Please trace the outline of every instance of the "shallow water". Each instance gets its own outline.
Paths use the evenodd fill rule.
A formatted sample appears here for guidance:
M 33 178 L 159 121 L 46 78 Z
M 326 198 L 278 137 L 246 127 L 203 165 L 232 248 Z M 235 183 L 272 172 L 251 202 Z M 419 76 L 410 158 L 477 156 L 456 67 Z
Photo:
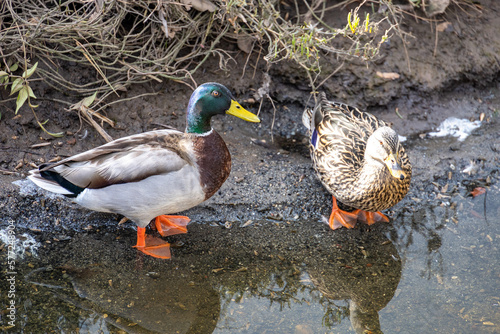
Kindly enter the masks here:
M 498 333 L 500 329 L 500 297 L 498 287 L 500 279 L 500 255 L 498 244 L 500 237 L 500 193 L 496 184 L 485 193 L 474 198 L 455 194 L 451 197 L 444 196 L 415 211 L 411 208 L 401 208 L 393 222 L 348 231 L 310 228 L 315 222 L 274 223 L 263 222 L 247 227 L 234 226 L 231 230 L 205 226 L 201 231 L 194 226 L 192 233 L 220 234 L 221 244 L 207 252 L 207 245 L 186 245 L 174 250 L 175 258 L 169 262 L 145 257 L 128 248 L 134 237 L 132 229 L 106 230 L 76 234 L 60 239 L 48 238 L 38 250 L 38 257 L 28 254 L 16 263 L 15 276 L 16 326 L 9 329 L 6 324 L 8 312 L 2 314 L 2 329 L 7 332 L 116 333 L 362 333 L 365 328 L 377 333 Z M 6 311 L 9 300 L 2 294 L 2 309 Z M 246 237 L 249 242 L 245 244 L 230 243 Z M 2 291 L 9 288 L 5 278 L 1 280 Z M 258 245 L 252 246 L 257 235 L 262 238 Z M 6 252 L 2 252 L 2 262 L 6 263 Z
M 498 189 L 473 199 L 459 199 L 453 210 L 446 205 L 422 209 L 416 213 L 407 212 L 393 222 L 394 229 L 387 233 L 390 239 L 380 244 L 365 245 L 366 257 L 349 258 L 344 265 L 345 257 L 340 263 L 326 263 L 322 260 L 303 267 L 300 274 L 301 288 L 292 293 L 293 297 L 285 306 L 245 292 L 241 301 L 234 299 L 225 303 L 225 313 L 221 316 L 214 333 L 230 333 L 236 331 L 258 333 L 266 332 L 273 333 L 362 333 L 361 328 L 393 333 L 500 333 L 500 298 L 499 291 L 500 273 L 499 264 L 500 254 L 498 246 L 500 231 L 498 218 L 500 213 L 500 195 Z M 269 284 L 266 289 L 283 291 L 277 284 Z

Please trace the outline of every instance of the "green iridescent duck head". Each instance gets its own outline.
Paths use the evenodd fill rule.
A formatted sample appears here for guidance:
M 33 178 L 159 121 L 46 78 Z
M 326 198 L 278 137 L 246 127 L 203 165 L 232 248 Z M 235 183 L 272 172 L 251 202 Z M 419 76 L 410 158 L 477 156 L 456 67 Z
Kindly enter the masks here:
M 212 82 L 200 85 L 192 94 L 187 109 L 187 122 L 186 133 L 196 133 L 200 134 L 205 133 L 211 130 L 210 122 L 212 117 L 219 114 L 229 114 L 250 122 L 260 122 L 259 118 L 252 113 L 244 109 L 234 98 L 229 90 L 221 84 Z

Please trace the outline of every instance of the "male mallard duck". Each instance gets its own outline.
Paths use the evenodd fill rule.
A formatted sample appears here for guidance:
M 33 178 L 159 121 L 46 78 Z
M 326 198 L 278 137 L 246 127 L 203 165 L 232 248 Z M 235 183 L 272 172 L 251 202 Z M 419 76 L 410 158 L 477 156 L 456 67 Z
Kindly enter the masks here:
M 358 218 L 370 224 L 379 221 L 389 221 L 389 219 L 379 211 L 392 207 L 406 195 L 409 189 L 412 171 L 410 162 L 396 132 L 381 121 L 370 114 L 344 104 L 328 101 L 325 94 L 321 94 L 319 102 L 313 110 L 307 109 L 303 115 L 303 123 L 309 129 L 311 154 L 316 172 L 320 180 L 326 188 L 333 196 L 333 207 L 329 222 L 330 228 L 335 229 L 342 226 L 353 228 Z M 337 199 L 340 205 L 346 210 L 339 209 Z
M 211 197 L 221 186 L 230 174 L 231 164 L 230 154 L 223 140 L 218 133 L 211 128 L 210 121 L 213 116 L 227 113 L 251 122 L 260 122 L 259 118 L 241 107 L 226 87 L 217 83 L 205 83 L 197 88 L 191 96 L 187 110 L 187 125 L 185 133 L 172 129 L 151 131 L 118 139 L 101 146 L 54 163 L 41 165 L 38 170 L 31 170 L 29 178 L 41 188 L 73 198 L 76 203 L 95 211 L 117 213 L 125 216 L 137 224 L 137 243 L 136 248 L 146 254 L 160 258 L 170 258 L 169 244 L 160 239 L 145 236 L 145 228 L 155 216 L 155 225 L 162 236 L 187 232 L 185 227 L 191 219 L 184 216 L 168 216 L 164 215 L 186 210 L 199 204 Z

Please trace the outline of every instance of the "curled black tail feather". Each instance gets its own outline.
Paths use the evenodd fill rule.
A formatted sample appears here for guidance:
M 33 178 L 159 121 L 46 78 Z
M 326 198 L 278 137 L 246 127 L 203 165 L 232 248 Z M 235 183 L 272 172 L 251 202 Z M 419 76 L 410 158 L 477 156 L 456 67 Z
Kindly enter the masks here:
M 78 196 L 81 192 L 85 190 L 85 188 L 80 187 L 72 183 L 64 178 L 58 173 L 56 171 L 50 170 L 41 170 L 44 168 L 49 166 L 45 164 L 45 165 L 40 166 L 40 175 L 45 179 L 55 182 L 72 193 L 73 194 L 65 195 L 67 197 L 73 198 Z

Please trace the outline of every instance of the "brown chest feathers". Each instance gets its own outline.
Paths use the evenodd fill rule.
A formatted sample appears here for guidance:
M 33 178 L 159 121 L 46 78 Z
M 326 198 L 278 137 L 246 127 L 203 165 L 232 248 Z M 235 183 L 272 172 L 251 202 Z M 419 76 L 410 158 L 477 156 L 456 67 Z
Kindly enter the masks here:
M 194 139 L 193 144 L 200 173 L 200 181 L 206 195 L 205 200 L 211 197 L 222 185 L 230 174 L 231 166 L 231 159 L 230 154 L 223 140 L 218 133 L 212 130 L 212 132 L 205 136 L 199 136 Z

